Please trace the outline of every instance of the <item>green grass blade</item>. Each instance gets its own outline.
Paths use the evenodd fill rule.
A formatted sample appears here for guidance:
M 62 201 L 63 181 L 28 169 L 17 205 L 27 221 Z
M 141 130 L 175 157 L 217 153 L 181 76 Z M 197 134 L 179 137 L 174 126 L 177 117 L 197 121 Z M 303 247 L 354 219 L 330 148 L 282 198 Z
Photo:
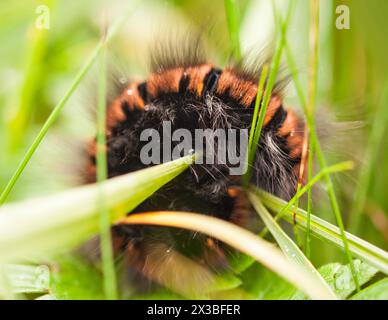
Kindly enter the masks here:
M 177 160 L 110 179 L 102 183 L 78 187 L 65 192 L 46 197 L 28 200 L 19 203 L 3 205 L 0 209 L 0 264 L 18 259 L 60 252 L 78 245 L 97 233 L 99 229 L 99 213 L 100 208 L 98 199 L 101 187 L 104 193 L 106 206 L 110 213 L 110 222 L 132 210 L 162 186 L 184 171 L 194 160 L 194 156 L 188 156 Z
M 352 295 L 351 300 L 388 300 L 388 277 L 377 282 L 362 290 L 353 296 Z
M 284 215 L 287 210 L 291 208 L 302 195 L 310 188 L 321 179 L 322 179 L 325 174 L 329 173 L 340 172 L 345 170 L 349 170 L 353 168 L 353 163 L 349 161 L 345 162 L 339 163 L 326 168 L 320 172 L 312 179 L 302 188 L 298 190 L 297 194 L 290 200 L 286 206 L 279 211 L 275 218 L 275 221 L 279 219 L 283 215 Z M 246 268 L 250 266 L 253 261 L 251 257 L 243 256 L 238 259 L 238 264 L 232 260 L 231 264 L 234 265 L 236 272 L 243 272 Z M 260 234 L 261 238 L 265 236 L 268 230 L 269 229 L 265 228 Z
M 343 162 L 333 165 L 322 170 L 313 178 L 302 188 L 298 190 L 294 197 L 276 214 L 275 220 L 282 218 L 285 213 L 291 208 L 292 208 L 301 196 L 305 193 L 316 183 L 326 175 L 330 173 L 340 172 L 342 171 L 349 170 L 353 168 L 353 163 L 349 161 Z M 266 232 L 266 228 L 261 234 L 261 236 L 264 236 Z M 296 207 L 292 209 L 297 209 Z
M 240 36 L 240 26 L 239 9 L 237 0 L 224 0 L 225 11 L 227 23 L 228 28 L 230 37 L 232 43 L 233 51 L 234 55 L 237 60 L 241 59 Z
M 376 167 L 378 154 L 380 151 L 381 143 L 384 138 L 384 134 L 386 130 L 386 126 L 388 125 L 388 113 L 385 108 L 388 104 L 388 83 L 387 81 L 384 87 L 381 101 L 375 115 L 370 135 L 365 154 L 365 164 L 361 170 L 358 180 L 358 184 L 354 194 L 354 201 L 350 215 L 349 227 L 351 231 L 357 234 L 360 230 L 360 225 L 363 211 L 367 197 L 367 193 L 369 189 L 370 183 L 372 177 L 373 171 Z
M 100 212 L 99 218 L 100 226 L 100 245 L 102 261 L 102 265 L 104 285 L 104 291 L 107 299 L 111 300 L 115 300 L 118 298 L 113 254 L 110 227 L 109 212 L 105 204 L 105 200 L 102 188 L 100 188 L 101 193 L 99 198 Z M 107 179 L 107 167 L 106 144 L 105 126 L 106 120 L 106 46 L 104 45 L 101 52 L 99 62 L 99 73 L 98 96 L 97 125 L 97 147 L 96 162 L 97 182 L 100 183 Z
M 252 171 L 251 164 L 255 156 L 261 133 L 267 108 L 271 97 L 273 87 L 275 86 L 276 76 L 278 71 L 283 49 L 286 41 L 286 34 L 292 11 L 294 1 L 291 1 L 288 6 L 286 20 L 281 31 L 280 39 L 279 39 L 275 53 L 270 66 L 270 71 L 268 76 L 268 80 L 265 89 L 264 96 L 262 101 L 258 100 L 259 97 L 262 93 L 258 90 L 257 94 L 255 107 L 261 103 L 257 123 L 253 124 L 253 120 L 251 127 L 255 128 L 253 139 L 250 150 L 248 148 L 248 169 L 244 176 L 244 182 L 246 186 L 251 178 Z
M 325 169 L 327 167 L 325 158 L 321 149 L 316 130 L 315 121 L 313 116 L 313 112 L 315 108 L 316 82 L 316 77 L 318 65 L 317 49 L 318 41 L 312 41 L 316 44 L 312 46 L 312 57 L 311 66 L 313 73 L 310 77 L 311 81 L 309 81 L 309 101 L 306 102 L 303 96 L 303 90 L 300 86 L 300 82 L 295 71 L 292 74 L 299 98 L 305 113 L 310 135 L 309 147 L 311 152 L 315 151 L 318 162 L 321 169 Z M 355 274 L 355 270 L 353 264 L 353 260 L 350 252 L 345 234 L 344 226 L 340 209 L 331 178 L 329 174 L 326 174 L 324 179 L 331 206 L 338 225 L 341 231 L 341 235 L 344 243 L 345 253 L 354 277 L 355 282 L 358 288 L 357 282 L 358 280 Z M 312 15 L 316 18 L 312 19 L 311 32 L 317 39 L 319 28 L 319 0 L 314 0 L 311 9 Z M 295 66 L 295 64 L 290 50 L 288 50 L 287 58 L 291 66 Z M 310 161 L 308 170 L 311 176 L 312 168 L 311 154 L 309 155 Z M 311 207 L 311 201 L 308 206 Z M 308 230 L 306 234 L 310 234 Z M 311 193 L 309 197 L 311 200 Z M 307 238 L 306 242 L 310 240 Z
M 353 260 L 352 255 L 350 251 L 349 244 L 347 239 L 345 230 L 340 209 L 336 195 L 334 190 L 334 186 L 330 175 L 326 174 L 324 177 L 325 181 L 330 202 L 335 216 L 336 222 L 341 232 L 341 237 L 344 245 L 344 249 L 350 268 L 351 268 L 353 277 L 358 291 L 360 289 L 357 278 L 355 269 L 353 265 Z M 311 135 L 316 137 L 315 142 L 316 150 L 317 154 L 317 158 L 321 168 L 325 168 L 327 167 L 325 159 L 321 150 L 319 142 L 316 136 L 316 131 L 314 130 Z
M 230 222 L 206 215 L 183 212 L 156 212 L 150 213 L 134 214 L 120 220 L 119 222 L 127 224 L 155 225 L 176 227 L 203 233 L 222 241 L 231 246 L 253 257 L 259 262 L 265 266 L 278 274 L 295 286 L 300 289 L 313 299 L 333 299 L 333 296 L 325 289 L 320 286 L 307 274 L 303 268 L 287 259 L 280 250 L 268 242 L 248 231 Z
M 300 266 L 305 272 L 307 276 L 308 275 L 314 280 L 317 286 L 321 286 L 323 290 L 327 290 L 327 294 L 332 295 L 333 300 L 337 298 L 336 296 L 329 286 L 312 264 L 306 257 L 296 244 L 292 240 L 282 229 L 263 205 L 260 200 L 254 189 L 251 189 L 248 194 L 248 196 L 252 204 L 256 211 L 264 222 L 267 228 L 268 228 L 283 252 L 289 260 L 294 262 Z
M 258 85 L 257 94 L 255 102 L 254 111 L 252 119 L 252 124 L 249 137 L 249 141 L 248 146 L 249 150 L 251 150 L 253 146 L 252 145 L 256 128 L 257 123 L 257 119 L 259 111 L 259 107 L 262 97 L 263 94 L 265 81 L 267 80 L 268 70 L 268 64 L 264 64 L 263 66 Z
M 27 60 L 26 67 L 20 91 L 20 97 L 18 103 L 13 112 L 13 115 L 8 123 L 10 145 L 9 152 L 16 152 L 22 145 L 30 126 L 31 118 L 36 106 L 35 100 L 37 91 L 41 82 L 45 57 L 47 48 L 47 31 L 38 29 L 30 26 L 28 33 L 30 33 L 27 54 L 26 52 Z
M 66 103 L 72 95 L 85 76 L 93 66 L 99 55 L 102 49 L 103 44 L 101 41 L 95 49 L 92 55 L 86 62 L 74 79 L 68 90 L 53 110 L 28 149 L 13 175 L 7 184 L 0 196 L 0 206 L 4 203 L 28 163 L 48 131 L 59 116 Z M 127 17 L 132 12 L 133 8 L 131 5 L 131 9 L 126 11 L 123 17 L 119 18 L 115 24 L 108 31 L 105 41 L 107 43 L 110 41 L 121 25 L 125 22 Z
M 248 152 L 247 171 L 243 178 L 244 182 L 244 186 L 247 187 L 249 183 L 252 174 L 255 151 L 256 145 L 254 145 L 254 139 L 256 128 L 260 102 L 262 101 L 262 98 L 264 87 L 265 82 L 267 78 L 268 72 L 268 66 L 269 65 L 265 64 L 262 69 L 258 85 L 257 94 L 255 102 L 255 106 L 252 121 L 249 137 L 248 146 Z
M 388 253 L 385 251 L 355 236 L 350 233 L 346 232 L 346 236 L 349 242 L 349 249 L 353 254 L 386 274 L 388 274 Z M 323 240 L 335 245 L 344 250 L 344 246 L 340 229 L 328 222 L 312 214 L 311 217 L 311 234 Z M 278 212 L 288 207 L 287 202 L 262 190 L 257 190 L 263 203 L 269 209 L 274 212 Z M 307 223 L 307 211 L 300 209 L 294 212 L 296 215 L 295 220 L 298 226 L 305 230 Z M 293 215 L 294 211 L 292 207 L 286 209 L 282 218 L 291 223 L 293 223 Z

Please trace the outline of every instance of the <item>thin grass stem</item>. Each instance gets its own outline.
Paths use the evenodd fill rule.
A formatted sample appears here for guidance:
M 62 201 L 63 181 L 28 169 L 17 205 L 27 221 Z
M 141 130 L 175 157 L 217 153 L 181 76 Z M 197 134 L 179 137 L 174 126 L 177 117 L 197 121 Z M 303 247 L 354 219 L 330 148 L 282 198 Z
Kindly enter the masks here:
M 105 198 L 102 187 L 100 188 L 100 196 L 98 197 L 100 212 L 99 216 L 100 226 L 100 245 L 102 260 L 103 280 L 105 296 L 110 300 L 114 300 L 118 298 L 117 291 L 116 278 L 113 255 L 110 227 L 110 221 L 109 212 L 105 202 Z M 97 125 L 97 151 L 96 158 L 97 182 L 100 183 L 107 179 L 107 167 L 106 144 L 105 128 L 106 118 L 106 45 L 103 45 L 99 60 L 99 73 L 98 96 Z
M 251 144 L 252 148 L 248 150 L 248 159 L 254 159 L 259 141 L 268 105 L 271 98 L 272 92 L 276 79 L 277 71 L 278 71 L 284 45 L 286 41 L 286 36 L 287 30 L 291 15 L 293 7 L 293 1 L 291 1 L 288 6 L 286 20 L 281 30 L 281 33 L 273 59 L 271 62 L 269 74 L 267 83 L 265 88 L 263 100 L 258 102 L 256 96 L 256 102 L 257 104 L 261 102 L 261 106 L 259 112 L 257 123 L 253 125 L 253 118 L 252 121 L 252 127 L 254 126 L 255 128 L 253 139 Z M 244 179 L 246 185 L 248 184 L 251 178 L 252 172 L 251 165 L 248 165 L 248 170 L 245 174 Z M 258 96 L 260 93 L 258 90 Z M 248 160 L 248 164 L 251 162 Z
M 358 184 L 354 194 L 354 202 L 350 214 L 349 229 L 356 234 L 358 234 L 360 230 L 363 210 L 367 199 L 367 193 L 369 189 L 374 167 L 376 169 L 378 155 L 380 151 L 381 145 L 388 122 L 388 112 L 385 110 L 388 103 L 388 81 L 386 81 L 383 90 L 382 96 L 379 103 L 379 106 L 376 112 L 371 130 L 370 137 L 366 148 L 364 166 L 360 172 L 358 180 Z
M 239 9 L 237 0 L 224 0 L 225 11 L 226 15 L 227 24 L 232 45 L 233 53 L 238 62 L 241 58 L 240 37 L 240 26 Z

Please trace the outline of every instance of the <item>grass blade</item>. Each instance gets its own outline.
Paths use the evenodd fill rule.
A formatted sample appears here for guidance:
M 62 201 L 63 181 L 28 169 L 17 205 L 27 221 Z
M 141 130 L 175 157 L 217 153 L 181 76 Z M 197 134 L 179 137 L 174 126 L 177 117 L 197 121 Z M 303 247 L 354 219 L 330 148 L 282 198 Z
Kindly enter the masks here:
M 351 300 L 388 300 L 388 277 L 377 282 L 362 290 L 353 296 L 352 295 Z
M 377 157 L 381 147 L 381 143 L 384 138 L 384 134 L 388 121 L 388 112 L 386 112 L 386 107 L 388 103 L 388 80 L 384 86 L 381 102 L 378 109 L 376 112 L 371 130 L 370 136 L 365 155 L 366 156 L 365 165 L 360 172 L 357 189 L 355 190 L 353 206 L 349 216 L 350 217 L 349 226 L 350 230 L 355 233 L 358 234 L 360 227 L 361 219 L 366 200 L 371 178 L 372 178 L 373 170 L 376 166 Z
M 103 42 L 100 42 L 95 49 L 93 53 L 83 66 L 74 79 L 68 90 L 53 110 L 28 149 L 13 175 L 7 184 L 0 196 L 0 206 L 5 202 L 8 196 L 33 155 L 48 131 L 59 116 L 66 103 L 77 88 L 85 76 L 93 66 L 101 51 L 103 46 Z M 108 31 L 107 35 L 104 42 L 107 43 L 111 40 L 121 25 L 125 22 L 127 18 L 134 8 L 131 6 L 130 10 L 126 10 L 125 14 L 120 18 L 117 21 Z
M 261 133 L 267 108 L 271 97 L 273 86 L 274 88 L 277 73 L 278 71 L 283 49 L 286 41 L 286 35 L 288 24 L 290 19 L 293 6 L 293 1 L 291 1 L 288 6 L 286 20 L 281 31 L 280 39 L 279 39 L 275 53 L 270 66 L 270 70 L 267 83 L 265 89 L 263 100 L 255 103 L 255 109 L 261 102 L 257 123 L 253 124 L 253 120 L 251 128 L 255 128 L 253 139 L 253 141 L 251 144 L 252 149 L 248 149 L 248 170 L 245 174 L 243 179 L 246 186 L 248 184 L 251 178 L 252 171 L 250 165 L 255 157 L 256 151 Z M 258 89 L 256 100 L 257 102 L 261 93 Z
M 31 119 L 36 107 L 36 97 L 42 77 L 44 62 L 47 49 L 47 30 L 41 30 L 31 27 L 28 31 L 29 35 L 30 33 L 28 47 L 26 51 L 27 62 L 23 78 L 23 82 L 20 89 L 20 97 L 18 102 L 13 111 L 13 114 L 10 120 L 8 120 L 8 126 L 10 142 L 9 151 L 12 153 L 16 151 L 21 147 L 31 124 Z
M 310 20 L 311 18 L 310 27 L 310 63 L 309 68 L 308 91 L 308 95 L 306 111 L 306 116 L 309 120 L 306 126 L 308 141 L 304 143 L 308 143 L 307 166 L 307 179 L 308 181 L 312 179 L 313 169 L 313 160 L 316 143 L 316 138 L 312 136 L 311 132 L 315 126 L 315 114 L 318 80 L 318 63 L 319 41 L 319 23 L 320 5 L 319 0 L 313 0 L 310 4 Z M 312 190 L 310 187 L 307 192 L 307 227 L 305 240 L 306 246 L 306 252 L 309 257 L 310 253 L 310 231 L 312 200 Z M 355 281 L 357 281 L 356 276 L 354 271 Z M 349 263 L 352 263 L 351 255 Z
M 116 300 L 118 297 L 112 245 L 109 216 L 109 212 L 106 206 L 102 188 L 100 188 L 99 204 L 100 210 L 99 218 L 100 230 L 100 247 L 101 253 L 104 288 L 106 298 L 110 300 Z M 106 122 L 106 45 L 103 45 L 99 61 L 99 73 L 98 96 L 97 125 L 97 141 L 96 164 L 97 182 L 100 183 L 107 179 L 107 167 L 106 144 L 105 126 Z
M 346 236 L 349 243 L 349 249 L 354 255 L 368 263 L 384 273 L 388 275 L 388 253 L 385 251 L 355 236 L 350 233 L 346 232 Z M 300 228 L 305 229 L 307 225 L 307 211 L 300 209 L 294 211 L 292 207 L 288 207 L 287 202 L 262 190 L 258 190 L 258 193 L 263 204 L 273 212 L 278 212 L 287 207 L 282 218 L 291 223 L 293 223 L 293 214 L 295 211 L 295 221 Z M 323 240 L 335 245 L 344 250 L 344 245 L 343 243 L 340 229 L 336 226 L 312 214 L 311 217 L 311 234 Z
M 326 175 L 330 173 L 340 172 L 342 171 L 349 170 L 353 168 L 353 163 L 349 161 L 343 162 L 327 167 L 322 170 L 307 183 L 304 187 L 297 191 L 295 195 L 276 215 L 275 220 L 282 218 L 285 213 L 295 205 L 300 197 L 305 193 L 316 183 Z M 264 236 L 266 232 L 264 229 L 260 236 Z M 296 206 L 292 209 L 297 209 Z
M 330 287 L 315 268 L 312 264 L 306 257 L 296 244 L 292 240 L 282 229 L 263 205 L 260 200 L 260 199 L 253 188 L 248 192 L 248 196 L 252 204 L 256 211 L 264 222 L 267 228 L 268 228 L 283 252 L 289 260 L 294 262 L 300 266 L 315 282 L 317 286 L 321 286 L 322 290 L 326 290 L 329 295 L 332 295 L 333 300 L 337 298 L 335 294 Z
M 312 21 L 311 28 L 311 33 L 315 39 L 312 43 L 312 57 L 311 61 L 312 75 L 310 76 L 309 87 L 309 100 L 307 103 L 303 96 L 303 90 L 300 86 L 300 82 L 295 71 L 295 64 L 290 49 L 287 50 L 287 43 L 285 44 L 286 48 L 288 61 L 293 70 L 292 75 L 302 107 L 305 113 L 310 135 L 310 140 L 309 144 L 310 150 L 309 154 L 310 154 L 315 150 L 319 166 L 323 170 L 327 167 L 325 158 L 322 151 L 318 138 L 314 119 L 312 111 L 314 111 L 316 88 L 316 84 L 310 82 L 316 82 L 316 78 L 318 65 L 317 48 L 318 43 L 317 41 L 319 29 L 319 0 L 314 0 L 311 9 L 312 16 L 315 17 Z M 340 229 L 346 256 L 350 266 L 358 291 L 359 289 L 358 281 L 353 264 L 353 260 L 349 249 L 341 213 L 340 209 L 331 178 L 329 174 L 325 174 L 324 179 L 331 206 L 338 225 Z M 311 176 L 312 163 L 310 155 L 309 156 L 309 166 L 308 170 Z M 308 206 L 311 207 L 311 201 L 309 201 Z M 306 242 L 310 241 L 307 237 Z M 310 234 L 308 230 L 306 234 Z M 309 198 L 311 199 L 311 193 Z
M 184 171 L 194 160 L 194 156 L 188 156 L 174 161 L 113 178 L 101 183 L 79 187 L 51 196 L 29 200 L 18 203 L 4 205 L 0 210 L 0 264 L 18 259 L 55 253 L 68 249 L 81 243 L 97 233 L 99 229 L 99 208 L 98 198 L 100 194 L 100 188 L 102 188 L 105 198 L 106 207 L 110 210 L 110 223 L 133 209 L 162 186 Z
M 240 36 L 239 37 L 240 29 L 239 8 L 236 0 L 224 0 L 224 2 L 226 17 L 229 33 L 233 48 L 233 52 L 236 59 L 239 60 L 241 59 Z
M 256 126 L 258 121 L 257 119 L 259 111 L 259 106 L 262 99 L 265 81 L 267 80 L 268 70 L 268 64 L 265 64 L 262 69 L 260 76 L 255 103 L 254 111 L 252 119 L 252 123 L 249 135 L 248 148 L 248 152 L 247 171 L 243 178 L 244 182 L 244 186 L 247 187 L 249 183 L 252 174 L 255 151 L 256 146 L 254 143 L 254 139 L 256 130 Z
M 134 214 L 120 220 L 119 223 L 134 224 L 143 224 L 176 227 L 203 233 L 220 240 L 240 251 L 252 256 L 258 261 L 267 267 L 280 275 L 295 286 L 300 289 L 313 299 L 333 299 L 333 296 L 328 291 L 317 285 L 313 279 L 301 268 L 296 264 L 290 261 L 283 255 L 281 251 L 268 242 L 256 236 L 250 232 L 229 222 L 209 216 L 184 212 L 155 212 L 151 213 Z

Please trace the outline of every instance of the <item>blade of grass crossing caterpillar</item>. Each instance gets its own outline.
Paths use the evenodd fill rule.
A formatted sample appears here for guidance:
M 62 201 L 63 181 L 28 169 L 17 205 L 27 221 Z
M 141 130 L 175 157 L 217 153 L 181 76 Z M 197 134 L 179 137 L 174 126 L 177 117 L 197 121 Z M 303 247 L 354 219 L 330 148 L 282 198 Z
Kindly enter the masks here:
M 279 249 L 272 244 L 260 238 L 248 231 L 229 222 L 209 216 L 184 212 L 154 212 L 152 213 L 133 214 L 121 219 L 118 223 L 129 224 L 135 224 L 156 225 L 182 228 L 203 233 L 222 241 L 236 249 L 254 257 L 258 261 L 284 278 L 309 296 L 314 299 L 335 299 L 330 291 L 325 287 L 318 283 L 298 265 L 288 260 Z
M 110 213 L 111 222 L 133 209 L 157 190 L 185 170 L 194 160 L 195 156 L 188 156 L 180 159 L 107 180 L 99 185 L 95 184 L 78 187 L 65 192 L 46 197 L 29 200 L 13 204 L 8 204 L 0 208 L 0 263 L 11 261 L 18 258 L 57 253 L 61 250 L 69 249 L 86 240 L 98 232 L 99 228 L 99 222 L 98 217 L 100 208 L 98 198 L 102 191 L 105 197 L 105 204 Z
M 382 272 L 388 275 L 388 253 L 385 251 L 355 236 L 350 233 L 346 232 L 346 235 L 349 241 L 349 249 L 353 254 L 376 268 Z M 312 214 L 311 217 L 311 231 L 313 235 L 324 241 L 334 244 L 344 250 L 340 229 L 336 226 Z M 284 210 L 285 206 L 287 206 L 287 202 L 262 190 L 257 190 L 261 200 L 266 207 L 275 213 Z M 284 212 L 281 218 L 293 224 L 293 213 L 296 213 L 295 221 L 299 227 L 303 229 L 306 228 L 307 222 L 307 212 L 299 208 L 294 212 L 293 208 L 289 207 Z
M 254 129 L 253 136 L 250 140 L 248 152 L 248 167 L 243 179 L 245 187 L 247 186 L 251 178 L 252 172 L 252 168 L 251 164 L 255 156 L 261 133 L 268 105 L 270 101 L 272 93 L 272 90 L 275 84 L 277 74 L 279 67 L 283 49 L 286 39 L 286 34 L 292 11 L 294 3 L 291 1 L 288 6 L 287 11 L 286 21 L 281 31 L 281 35 L 276 48 L 273 59 L 270 66 L 268 78 L 265 88 L 264 95 L 263 91 L 258 89 L 256 98 L 255 109 L 257 109 L 261 103 L 258 117 L 257 122 L 251 124 Z M 261 73 L 262 78 L 266 80 L 266 74 Z M 263 98 L 261 101 L 261 96 Z
M 248 196 L 251 202 L 257 213 L 258 213 L 273 236 L 281 249 L 287 257 L 289 259 L 294 262 L 300 266 L 318 283 L 323 287 L 325 287 L 327 291 L 331 293 L 332 296 L 335 300 L 336 296 L 329 286 L 312 264 L 294 242 L 288 236 L 276 222 L 261 202 L 258 196 L 252 188 L 248 193 Z

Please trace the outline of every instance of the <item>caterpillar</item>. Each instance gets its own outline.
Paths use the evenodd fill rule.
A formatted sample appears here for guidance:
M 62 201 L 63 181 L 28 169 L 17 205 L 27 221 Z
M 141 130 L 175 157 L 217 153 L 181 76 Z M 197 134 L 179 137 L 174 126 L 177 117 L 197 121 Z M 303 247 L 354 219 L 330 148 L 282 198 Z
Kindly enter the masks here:
M 198 42 L 188 42 L 180 46 L 165 45 L 151 51 L 151 74 L 144 82 L 132 82 L 121 91 L 108 106 L 106 117 L 106 127 L 108 174 L 110 178 L 147 167 L 139 158 L 143 144 L 139 138 L 143 130 L 151 128 L 160 133 L 163 121 L 170 121 L 173 130 L 184 128 L 194 133 L 196 129 L 250 129 L 257 92 L 257 85 L 261 67 L 253 68 L 241 63 L 222 69 L 208 62 Z M 132 212 L 141 212 L 165 210 L 190 211 L 215 216 L 250 229 L 255 229 L 252 210 L 241 187 L 242 177 L 228 175 L 228 164 L 195 164 L 188 170 L 163 187 Z M 113 226 L 112 231 L 114 251 L 118 254 L 124 254 L 127 267 L 151 280 L 159 279 L 163 269 L 163 261 L 169 261 L 166 257 L 171 250 L 196 261 L 212 270 L 221 270 L 228 267 L 228 248 L 209 237 L 171 228 L 146 226 L 130 226 L 117 224 Z M 253 166 L 252 184 L 287 200 L 296 190 L 302 153 L 304 130 L 303 120 L 292 110 L 284 106 L 280 83 L 272 90 Z M 92 140 L 88 152 L 89 161 L 85 173 L 85 181 L 89 183 L 95 182 L 96 168 L 96 142 Z

